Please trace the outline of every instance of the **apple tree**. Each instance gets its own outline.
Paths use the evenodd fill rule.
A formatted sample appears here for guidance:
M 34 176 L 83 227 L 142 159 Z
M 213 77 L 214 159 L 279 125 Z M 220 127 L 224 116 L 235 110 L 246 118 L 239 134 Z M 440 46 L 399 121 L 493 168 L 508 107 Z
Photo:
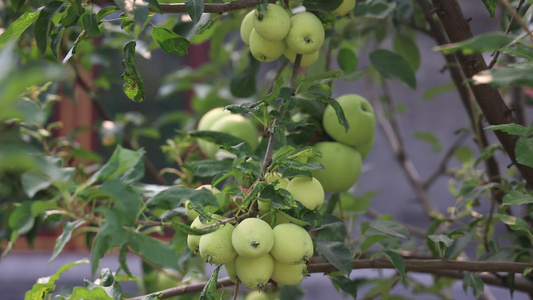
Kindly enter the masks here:
M 533 82 L 533 34 L 527 25 L 533 11 L 531 0 L 482 0 L 474 4 L 491 18 L 495 31 L 474 35 L 458 0 L 293 0 L 275 1 L 253 0 L 216 1 L 98 0 L 7 1 L 0 5 L 0 209 L 0 239 L 4 257 L 24 238 L 31 244 L 43 229 L 60 228 L 50 261 L 55 260 L 75 237 L 83 236 L 91 258 L 65 265 L 50 277 L 38 280 L 24 299 L 135 299 L 244 299 L 301 299 L 306 292 L 302 285 L 309 274 L 318 274 L 339 293 L 353 297 L 409 299 L 394 293 L 399 284 L 412 293 L 429 293 L 448 299 L 451 285 L 460 280 L 466 293 L 489 300 L 491 286 L 507 288 L 510 296 L 519 293 L 533 297 L 533 127 L 528 124 Z M 402 138 L 401 113 L 390 86 L 415 91 L 423 53 L 432 52 L 442 59 L 440 72 L 448 73 L 452 84 L 432 88 L 423 96 L 427 98 L 454 89 L 451 100 L 463 104 L 467 127 L 448 124 L 458 138 L 432 167 L 436 170 L 428 179 L 421 176 Z M 381 195 L 358 184 L 378 134 L 382 134 L 412 190 L 426 224 L 424 229 L 394 218 L 394 212 L 372 204 Z M 65 123 L 57 115 L 57 107 L 69 101 L 80 104 L 83 97 L 97 113 L 92 124 L 61 135 Z M 86 262 L 92 267 L 87 279 L 62 296 L 55 285 L 63 272 Z M 448 177 L 449 196 L 456 200 L 444 211 L 440 211 L 429 191 L 442 177 Z M 368 279 L 358 269 L 391 269 L 393 274 Z M 86 133 L 99 136 L 98 149 L 84 146 L 78 137 Z M 417 136 L 437 149 L 443 147 L 431 130 Z M 116 257 L 120 267 L 113 271 L 100 263 L 107 254 Z M 159 55 L 172 71 L 162 75 L 151 61 Z M 135 296 L 121 289 L 123 281 L 137 281 L 139 289 Z M 142 273 L 131 272 L 131 256 L 142 260 Z M 431 274 L 431 282 L 420 283 L 412 274 Z M 432 39 L 434 48 L 421 47 L 420 36 Z M 124 106 L 143 107 L 138 114 L 125 110 Z M 346 93 L 340 82 L 356 87 Z M 161 100 L 172 103 L 166 107 L 157 106 Z M 385 177 L 388 170 L 371 170 Z M 489 206 L 482 214 L 479 206 Z

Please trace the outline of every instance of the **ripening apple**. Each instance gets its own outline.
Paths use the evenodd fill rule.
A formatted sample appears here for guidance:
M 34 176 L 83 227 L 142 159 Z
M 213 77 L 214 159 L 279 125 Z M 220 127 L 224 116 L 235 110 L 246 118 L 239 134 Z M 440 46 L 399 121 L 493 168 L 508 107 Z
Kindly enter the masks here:
M 232 260 L 237 254 L 232 244 L 231 237 L 234 230 L 234 226 L 227 222 L 215 231 L 201 236 L 199 243 L 199 252 L 201 257 L 208 263 L 217 265 L 224 264 Z
M 281 41 L 270 41 L 263 38 L 253 29 L 250 35 L 249 41 L 250 51 L 255 59 L 261 62 L 270 62 L 275 60 L 279 58 L 284 53 L 286 46 L 285 42 Z
M 307 267 L 306 263 L 296 264 L 286 264 L 278 261 L 275 258 L 274 263 L 274 270 L 271 279 L 275 281 L 279 284 L 290 285 L 296 285 L 302 282 L 304 278 L 308 275 Z
M 274 260 L 271 254 L 267 253 L 267 254 L 257 258 L 248 258 L 237 256 L 235 260 L 235 267 L 237 276 L 240 282 L 249 288 L 253 290 L 262 290 L 267 284 L 273 272 L 274 266 Z
M 266 12 L 262 13 L 257 10 L 254 13 L 253 23 L 253 27 L 259 36 L 268 41 L 282 41 L 287 35 L 291 26 L 291 21 L 288 13 L 281 7 L 275 4 L 268 4 Z
M 287 46 L 297 53 L 305 55 L 311 54 L 318 51 L 321 47 L 325 38 L 325 33 L 324 28 L 320 19 L 310 12 L 302 12 L 292 16 L 290 29 L 286 39 Z
M 324 202 L 325 195 L 324 190 L 320 182 L 316 178 L 312 178 L 301 176 L 292 179 L 287 186 L 286 190 L 290 192 L 296 201 L 300 202 L 304 206 L 309 209 L 312 210 L 320 209 Z
M 199 244 L 201 236 L 202 235 L 197 235 L 189 234 L 187 237 L 187 243 L 188 247 L 194 254 L 199 255 Z M 196 217 L 193 221 L 190 226 L 192 228 L 199 228 L 214 224 L 219 220 L 223 220 L 223 217 L 219 215 L 213 214 L 211 220 L 204 223 L 200 220 L 200 217 Z
M 339 123 L 336 113 L 332 106 L 328 105 L 325 110 L 323 116 L 323 126 L 328 135 L 337 141 L 353 147 L 358 147 L 370 142 L 374 134 L 376 124 L 374 110 L 368 101 L 364 98 L 355 94 L 346 94 L 336 99 L 342 108 L 347 121 L 350 127 L 348 131 Z
M 319 51 L 317 51 L 310 54 L 304 55 L 303 54 L 300 62 L 300 66 L 303 67 L 307 67 L 313 64 L 318 60 L 319 56 Z M 285 51 L 284 51 L 283 55 L 292 62 L 294 63 L 295 62 L 297 53 L 289 47 L 286 47 Z
M 238 224 L 233 231 L 231 238 L 231 241 L 235 250 L 239 256 L 249 258 L 257 258 L 266 254 L 269 253 L 273 246 L 274 241 L 274 237 L 272 229 L 268 223 L 258 218 L 247 218 Z
M 292 223 L 285 223 L 276 226 L 273 230 L 274 234 L 274 245 L 271 251 L 272 256 L 281 263 L 290 264 L 300 264 L 308 261 L 312 257 L 314 249 L 313 248 L 313 243 L 309 234 L 304 228 Z
M 208 211 L 212 213 L 216 212 L 219 209 L 223 211 L 227 209 L 229 204 L 229 198 L 224 194 L 225 195 L 220 195 L 221 192 L 215 187 L 210 186 L 212 185 L 207 184 L 206 185 L 202 185 L 196 188 L 196 190 L 200 190 L 203 188 L 207 189 L 212 191 L 213 195 L 217 196 L 217 201 L 219 205 L 220 208 L 212 206 L 213 205 L 206 205 L 204 208 Z M 199 214 L 195 210 L 191 209 L 188 207 L 188 203 L 190 203 L 190 200 L 186 200 L 184 203 L 185 209 L 186 207 L 186 212 L 187 216 L 191 219 L 195 219 Z
M 316 156 L 309 158 L 309 162 L 318 162 L 322 164 L 325 170 L 316 169 L 311 171 L 314 178 L 316 178 L 321 184 L 325 192 L 340 192 L 345 191 L 355 184 L 360 175 L 362 166 L 362 159 L 360 153 L 351 147 L 341 143 L 332 141 L 333 142 L 319 142 L 312 146 L 314 149 L 322 153 L 322 157 Z
M 245 44 L 249 46 L 249 39 L 251 32 L 254 28 L 253 23 L 255 10 L 253 10 L 246 14 L 241 23 L 240 30 L 240 32 L 241 38 Z
M 335 16 L 345 16 L 354 8 L 356 4 L 356 0 L 344 0 L 342 4 L 332 12 Z
M 241 139 L 249 144 L 254 151 L 258 144 L 258 132 L 252 121 L 239 114 L 230 114 L 220 118 L 212 124 L 208 130 L 230 134 Z M 219 149 L 219 146 L 213 143 L 208 143 L 206 144 L 199 144 L 200 148 L 205 155 L 211 158 L 214 158 Z

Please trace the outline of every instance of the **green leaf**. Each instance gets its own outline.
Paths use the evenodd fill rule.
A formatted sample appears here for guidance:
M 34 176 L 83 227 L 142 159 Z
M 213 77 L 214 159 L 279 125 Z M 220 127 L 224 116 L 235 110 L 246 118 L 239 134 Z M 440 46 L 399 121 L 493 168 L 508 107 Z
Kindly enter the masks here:
M 45 6 L 40 12 L 35 22 L 34 30 L 34 34 L 37 46 L 40 52 L 44 54 L 46 50 L 48 44 L 48 40 L 50 32 L 51 22 L 54 15 L 65 10 L 66 6 L 66 2 L 58 1 L 51 1 L 45 5 Z
M 515 273 L 513 273 L 509 272 L 507 276 L 507 281 L 509 288 L 509 290 L 510 294 L 512 300 L 513 296 L 515 289 Z
M 19 236 L 28 233 L 33 227 L 35 223 L 35 218 L 32 212 L 32 201 L 24 201 L 18 206 L 16 208 L 13 212 L 9 217 L 9 225 L 11 229 L 18 232 Z
M 476 200 L 480 197 L 486 192 L 492 188 L 497 186 L 499 184 L 492 182 L 480 186 L 478 185 L 473 186 L 467 185 L 463 188 L 462 188 L 461 192 L 458 196 L 459 200 L 455 205 L 454 210 L 455 215 L 470 202 Z
M 398 271 L 402 279 L 405 275 L 405 263 L 402 257 L 398 254 L 392 251 L 382 251 L 381 254 L 383 254 L 394 266 Z
M 202 160 L 198 161 L 191 161 L 183 164 L 182 167 L 190 171 L 195 177 L 205 179 L 211 179 L 218 174 L 224 174 L 230 172 L 232 168 L 231 169 L 232 164 L 231 161 L 225 160 Z
M 297 285 L 281 285 L 280 291 L 279 294 L 280 299 L 301 300 L 303 299 L 305 295 L 305 291 L 301 286 Z
M 150 8 L 161 14 L 164 13 L 158 1 L 159 0 L 143 0 L 146 1 L 148 4 L 149 8 Z
M 371 235 L 366 237 L 365 238 L 365 239 L 361 245 L 361 251 L 363 252 L 367 250 L 373 245 L 378 242 L 387 238 L 388 238 L 388 236 L 382 235 Z
M 489 13 L 491 18 L 495 18 L 495 10 L 498 3 L 498 0 L 482 0 L 482 1 Z
M 196 131 L 189 134 L 193 137 L 200 138 L 208 141 L 213 142 L 218 145 L 227 146 L 223 148 L 235 154 L 238 154 L 237 157 L 239 159 L 243 157 L 248 157 L 253 158 L 257 161 L 258 160 L 257 156 L 253 152 L 251 146 L 246 142 L 239 138 L 227 133 L 214 131 Z
M 253 58 L 251 54 L 249 54 L 249 63 L 244 70 L 238 73 L 234 72 L 230 82 L 230 90 L 233 96 L 241 98 L 245 98 L 253 96 L 257 92 L 256 85 L 256 77 L 260 67 L 260 62 Z
M 497 50 L 509 44 L 514 41 L 516 37 L 509 35 L 501 33 L 486 33 L 461 42 L 445 45 L 435 47 L 434 50 L 443 52 L 445 54 L 451 54 L 455 52 L 460 51 L 465 55 L 469 55 L 474 53 L 478 53 L 492 51 Z
M 107 6 L 100 9 L 97 14 L 97 21 L 99 22 L 103 20 L 103 18 L 109 15 L 118 11 L 120 11 L 120 8 L 116 6 Z
M 105 289 L 101 287 L 94 288 L 90 290 L 88 289 L 89 288 L 76 286 L 77 287 L 74 287 L 71 296 L 65 299 L 72 300 L 82 300 L 86 299 L 105 300 L 114 300 L 114 298 L 108 295 Z
M 136 65 L 135 56 L 135 52 L 136 42 L 132 41 L 125 45 L 124 50 L 124 59 L 122 63 L 124 68 L 124 72 L 121 76 L 124 81 L 123 89 L 126 95 L 132 100 L 138 102 L 144 101 L 145 97 L 144 84 Z
M 117 213 L 108 207 L 99 209 L 102 213 L 104 222 L 94 240 L 91 251 L 91 265 L 92 273 L 94 274 L 98 268 L 99 262 L 106 252 L 111 249 L 123 245 L 128 240 L 130 232 L 125 229 L 117 216 Z
M 404 57 L 404 58 L 409 64 L 413 70 L 418 70 L 421 61 L 420 54 L 419 50 L 414 38 L 410 36 L 396 32 L 394 36 L 393 43 L 393 47 L 394 51 Z
M 185 0 L 185 3 L 187 12 L 195 24 L 199 21 L 203 13 L 205 4 L 204 5 L 204 0 Z
M 377 220 L 370 222 L 369 227 L 382 233 L 384 233 L 388 235 L 393 236 L 405 238 L 408 240 L 410 239 L 410 235 L 409 232 L 406 227 L 398 223 L 390 221 L 378 220 Z
M 501 221 L 509 226 L 512 230 L 517 231 L 522 231 L 527 233 L 531 236 L 533 237 L 532 233 L 530 232 L 530 228 L 527 222 L 523 219 L 519 218 L 509 215 L 503 214 L 499 214 L 498 216 L 500 220 Z
M 342 71 L 338 70 L 333 70 L 335 71 L 329 71 L 315 75 L 306 77 L 302 79 L 302 83 L 305 83 L 320 80 L 329 79 L 333 79 L 338 78 L 342 75 Z
M 353 282 L 351 279 L 344 276 L 338 276 L 334 277 L 331 277 L 330 279 L 334 285 L 338 286 L 342 291 L 353 297 L 353 299 L 357 299 L 357 282 L 354 280 Z
M 148 17 L 148 3 L 141 0 L 113 0 L 128 17 L 139 25 L 143 25 L 147 21 Z
M 533 167 L 533 138 L 528 138 L 520 137 L 517 141 L 515 147 L 515 151 L 516 161 L 520 164 L 531 167 Z
M 372 64 L 381 75 L 386 78 L 399 83 L 403 84 L 412 89 L 416 89 L 416 79 L 415 74 L 413 70 L 409 64 L 402 56 L 398 54 L 385 49 L 379 49 L 370 53 L 370 60 Z
M 354 17 L 359 18 L 363 17 L 368 18 L 384 19 L 393 13 L 396 8 L 396 2 L 389 2 L 385 0 L 375 0 L 373 1 L 369 1 L 361 3 L 357 3 L 354 10 Z
M 533 274 L 533 267 L 526 267 L 523 272 L 522 274 L 523 276 L 527 276 L 531 274 L 532 272 Z
M 88 12 L 82 15 L 82 22 L 85 29 L 86 33 L 89 37 L 96 37 L 101 34 L 100 33 L 100 29 L 98 25 L 98 22 L 96 14 Z
M 304 0 L 302 4 L 308 10 L 324 11 L 329 12 L 334 10 L 340 6 L 343 2 L 343 0 Z
M 514 57 L 526 59 L 526 60 L 531 61 L 533 60 L 533 50 L 530 49 L 525 47 L 515 46 L 506 46 L 508 47 L 504 47 L 499 50 L 500 52 Z
M 323 217 L 323 223 L 321 227 L 316 228 L 317 233 L 317 241 L 332 241 L 343 242 L 346 238 L 346 226 L 343 220 L 334 215 L 324 214 Z
M 27 291 L 25 294 L 24 300 L 28 300 L 45 299 L 49 294 L 55 290 L 55 285 L 50 283 L 37 283 L 33 285 L 31 290 Z
M 322 97 L 318 98 L 318 100 L 323 103 L 325 103 L 331 106 L 335 111 L 339 124 L 343 126 L 346 132 L 350 129 L 350 127 L 348 121 L 347 121 L 343 110 L 339 103 L 334 99 L 330 97 Z
M 73 231 L 82 225 L 85 224 L 85 221 L 81 219 L 78 220 L 70 222 L 66 222 L 63 226 L 63 231 L 61 235 L 56 239 L 56 244 L 55 242 L 54 250 L 48 262 L 49 263 L 53 261 L 63 250 L 65 246 L 71 239 Z
M 181 56 L 186 55 L 188 51 L 188 47 L 190 43 L 187 39 L 165 28 L 158 27 L 154 27 L 152 32 L 152 36 L 154 40 L 160 46 L 162 50 L 168 53 L 176 54 Z
M 428 235 L 428 238 L 434 242 L 437 243 L 441 242 L 448 247 L 452 245 L 454 241 L 454 240 L 446 235 L 442 234 L 438 234 L 440 235 Z
M 188 225 L 181 222 L 176 221 L 172 221 L 172 228 L 176 230 L 184 233 L 188 235 L 202 235 L 210 233 L 215 231 L 219 229 L 219 226 L 216 226 L 204 229 L 200 228 L 192 227 Z
M 505 68 L 500 68 L 482 71 L 472 77 L 474 84 L 488 84 L 493 87 L 505 87 L 510 85 L 525 86 L 533 87 L 533 63 L 529 62 L 509 66 Z
M 143 257 L 149 262 L 157 266 L 174 268 L 179 270 L 178 259 L 178 255 L 172 244 L 156 239 L 142 233 L 134 232 L 128 242 L 132 250 Z
M 217 282 L 220 269 L 220 264 L 212 273 L 210 278 L 207 283 L 204 287 L 200 295 L 200 300 L 213 300 L 218 299 L 216 289 L 217 291 Z
M 511 135 L 525 136 L 529 129 L 519 124 L 511 123 L 508 124 L 492 125 L 485 127 L 485 129 L 502 131 Z
M 436 135 L 430 132 L 420 132 L 420 131 L 414 133 L 414 137 L 422 141 L 429 143 L 432 147 L 432 151 L 436 152 L 440 152 L 442 150 L 442 146 L 440 142 L 440 141 Z
M 26 12 L 17 19 L 10 24 L 8 28 L 3 32 L 5 33 L 0 34 L 0 50 L 9 42 L 17 40 L 28 27 L 38 18 L 40 11 L 34 13 Z
M 526 194 L 516 190 L 512 190 L 503 197 L 503 201 L 502 205 L 515 206 L 525 204 L 532 204 L 533 202 L 533 196 L 529 194 Z
M 149 200 L 147 204 L 152 206 L 152 205 L 166 210 L 170 210 L 181 206 L 181 204 L 187 200 L 190 200 L 194 204 L 200 206 L 206 206 L 211 205 L 218 208 L 218 203 L 216 198 L 211 192 L 206 189 L 197 190 L 180 186 L 173 186 L 156 194 L 153 198 Z
M 352 254 L 348 248 L 343 242 L 333 241 L 317 241 L 317 249 L 324 257 L 328 261 L 334 266 L 344 273 L 349 276 L 353 268 L 353 261 Z
M 103 184 L 99 189 L 104 192 L 105 192 L 113 198 L 114 208 L 124 225 L 133 225 L 137 219 L 143 205 L 142 197 L 134 188 L 126 184 L 121 179 L 111 179 L 104 182 Z
M 484 291 L 484 284 L 482 280 L 477 276 L 473 273 L 469 272 L 467 272 L 464 277 L 463 280 L 463 290 L 466 292 L 469 286 L 473 289 L 473 294 L 475 297 L 479 297 Z
M 436 96 L 443 93 L 448 92 L 454 91 L 456 87 L 454 83 L 453 82 L 445 84 L 435 86 L 428 88 L 424 93 L 423 92 L 422 99 L 427 101 Z
M 345 47 L 345 48 L 340 49 L 338 54 L 337 57 L 337 61 L 339 66 L 343 72 L 348 73 L 354 72 L 356 70 L 358 63 L 358 59 L 355 53 L 350 49 Z

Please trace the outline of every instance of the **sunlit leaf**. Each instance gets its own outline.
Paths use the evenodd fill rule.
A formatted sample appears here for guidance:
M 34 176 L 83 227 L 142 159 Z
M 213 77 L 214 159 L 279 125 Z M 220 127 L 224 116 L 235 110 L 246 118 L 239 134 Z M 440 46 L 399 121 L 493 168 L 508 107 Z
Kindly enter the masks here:
M 176 54 L 181 56 L 186 55 L 188 51 L 188 47 L 190 42 L 185 38 L 165 28 L 159 27 L 154 27 L 152 32 L 152 36 L 154 40 L 158 43 L 162 50 L 168 53 Z
M 15 40 L 19 38 L 26 29 L 38 18 L 40 11 L 34 13 L 26 12 L 21 15 L 18 19 L 12 22 L 9 26 L 0 36 L 0 49 L 4 47 L 7 43 Z

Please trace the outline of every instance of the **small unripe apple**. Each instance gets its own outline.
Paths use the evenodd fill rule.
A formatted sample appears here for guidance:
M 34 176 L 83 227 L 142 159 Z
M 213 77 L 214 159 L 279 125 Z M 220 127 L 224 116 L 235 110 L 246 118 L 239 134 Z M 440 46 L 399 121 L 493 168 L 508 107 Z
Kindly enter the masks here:
M 313 64 L 318 60 L 319 56 L 319 51 L 317 51 L 311 54 L 303 55 L 300 62 L 300 66 L 303 67 L 307 67 Z M 292 62 L 294 63 L 295 62 L 297 53 L 289 47 L 286 47 L 285 51 L 284 51 L 283 55 Z
M 273 230 L 274 234 L 274 245 L 271 251 L 272 256 L 281 263 L 290 264 L 300 264 L 308 261 L 312 256 L 314 251 L 313 247 L 313 243 L 309 234 L 304 228 L 292 223 L 285 223 L 276 226 Z
M 255 10 L 253 10 L 246 14 L 241 23 L 240 30 L 240 32 L 241 38 L 246 45 L 249 45 L 249 40 L 251 32 L 254 28 L 253 23 Z
M 290 285 L 296 285 L 302 282 L 304 278 L 308 275 L 307 266 L 305 263 L 297 264 L 286 264 L 282 263 L 275 259 L 274 262 L 274 270 L 271 279 L 275 281 L 279 284 Z
M 333 142 L 320 142 L 313 145 L 314 149 L 322 153 L 321 157 L 316 156 L 309 158 L 309 162 L 318 162 L 322 164 L 325 170 L 311 170 L 312 174 L 321 184 L 325 192 L 340 192 L 345 191 L 355 184 L 360 175 L 362 166 L 362 161 L 361 156 L 358 151 L 342 143 L 331 141 Z
M 373 108 L 365 98 L 355 94 L 347 94 L 337 98 L 336 100 L 342 108 L 345 116 L 350 128 L 346 132 L 344 127 L 339 122 L 335 111 L 331 105 L 327 106 L 324 112 L 323 119 L 323 126 L 328 135 L 337 141 L 353 147 L 358 147 L 371 141 L 375 131 L 375 116 Z
M 274 187 L 276 190 L 280 188 L 281 188 L 285 189 L 287 186 L 289 182 L 289 179 L 281 177 L 283 175 L 277 172 L 270 172 L 265 175 L 265 181 L 270 184 L 276 182 L 275 186 Z
M 253 290 L 262 290 L 267 284 L 273 272 L 274 266 L 274 260 L 271 255 L 267 253 L 266 255 L 256 258 L 248 258 L 237 256 L 235 262 L 236 273 L 239 281 L 249 288 Z
M 189 234 L 187 237 L 187 243 L 188 247 L 194 254 L 199 255 L 199 244 L 201 236 L 202 235 L 197 235 Z M 200 217 L 196 217 L 193 221 L 190 226 L 192 228 L 199 228 L 214 224 L 219 220 L 223 220 L 223 217 L 219 215 L 213 214 L 211 220 L 204 223 L 200 220 Z
M 269 253 L 272 248 L 274 241 L 274 237 L 272 229 L 268 223 L 258 218 L 247 218 L 238 224 L 233 231 L 231 238 L 232 243 L 235 250 L 239 256 L 249 258 L 256 258 Z
M 234 230 L 234 226 L 230 223 L 226 223 L 219 228 L 215 231 L 201 236 L 199 243 L 199 251 L 200 255 L 205 261 L 209 263 L 218 265 L 226 263 L 233 259 L 237 254 L 232 244 L 231 239 L 232 234 Z
M 287 35 L 289 31 L 291 24 L 290 18 L 287 12 L 281 7 L 275 4 L 268 4 L 267 9 L 265 13 L 261 13 L 257 10 L 255 11 L 253 21 L 253 26 L 258 35 L 262 37 L 264 40 L 271 41 L 282 41 Z
M 249 293 L 248 294 L 245 299 L 246 300 L 272 300 L 270 296 L 265 292 L 259 291 L 253 291 Z
M 203 115 L 200 119 L 197 125 L 197 130 L 201 131 L 210 130 L 211 126 L 217 121 L 223 117 L 231 114 L 231 112 L 223 107 L 217 107 L 212 109 Z M 217 149 L 217 146 L 213 143 L 206 140 L 198 139 L 198 144 L 203 153 L 204 153 L 208 150 L 204 151 L 203 149 Z M 207 155 L 211 158 L 212 156 Z M 214 150 L 209 150 L 212 151 Z
M 356 0 L 344 0 L 342 4 L 332 12 L 334 15 L 339 16 L 344 16 L 348 14 L 355 6 L 356 4 Z
M 235 258 L 224 264 L 225 269 L 228 276 L 233 283 L 237 283 L 237 279 L 238 279 L 236 272 L 235 266 L 236 256 Z
M 207 189 L 212 191 L 213 195 L 218 195 L 217 197 L 217 201 L 221 210 L 223 211 L 227 209 L 229 205 L 229 199 L 227 195 L 221 196 L 220 195 L 220 191 L 216 188 L 208 184 L 204 185 L 202 185 L 196 188 L 196 190 L 200 190 L 203 188 Z M 189 208 L 187 204 L 191 201 L 187 199 L 184 203 L 184 205 L 186 209 L 186 213 L 189 218 L 194 219 L 200 214 L 194 210 Z M 208 211 L 212 213 L 216 212 L 216 211 L 220 209 L 211 205 L 208 205 L 204 207 Z
M 286 39 L 287 46 L 297 53 L 306 55 L 317 52 L 321 47 L 325 38 L 325 32 L 321 21 L 313 14 L 309 12 L 302 12 L 291 16 L 291 27 L 285 41 Z
M 270 62 L 275 60 L 279 58 L 284 53 L 286 46 L 283 41 L 271 41 L 263 39 L 254 29 L 250 35 L 249 41 L 250 51 L 255 59 L 262 62 Z
M 300 176 L 292 179 L 287 186 L 286 190 L 290 192 L 296 201 L 300 202 L 302 205 L 311 210 L 320 209 L 324 202 L 325 195 L 324 190 L 321 184 L 317 179 Z

